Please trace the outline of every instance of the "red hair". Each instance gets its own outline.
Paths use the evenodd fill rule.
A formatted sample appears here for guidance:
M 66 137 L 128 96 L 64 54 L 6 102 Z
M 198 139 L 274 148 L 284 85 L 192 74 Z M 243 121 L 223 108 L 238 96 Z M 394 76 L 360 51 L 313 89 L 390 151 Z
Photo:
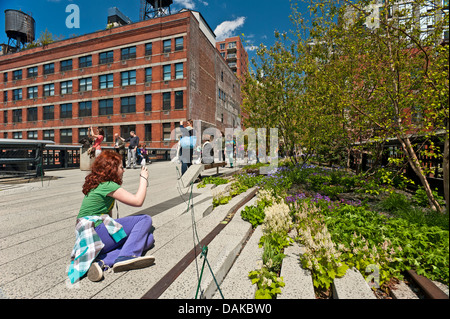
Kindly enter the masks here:
M 91 169 L 91 173 L 86 176 L 84 184 L 82 190 L 83 194 L 87 195 L 91 190 L 95 188 L 101 183 L 111 181 L 116 183 L 122 186 L 122 180 L 118 173 L 118 168 L 122 161 L 122 157 L 117 153 L 113 151 L 105 150 L 97 157 L 92 165 Z

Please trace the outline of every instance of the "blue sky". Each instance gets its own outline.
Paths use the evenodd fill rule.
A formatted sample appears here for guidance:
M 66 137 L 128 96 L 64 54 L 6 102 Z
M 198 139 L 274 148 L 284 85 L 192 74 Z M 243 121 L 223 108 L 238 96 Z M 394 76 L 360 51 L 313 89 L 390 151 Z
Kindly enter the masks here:
M 174 0 L 171 9 L 173 13 L 183 8 L 199 11 L 216 35 L 218 39 L 226 37 L 244 34 L 245 44 L 251 58 L 255 54 L 254 47 L 262 43 L 268 46 L 272 45 L 274 38 L 274 31 L 288 31 L 292 26 L 289 17 L 291 12 L 289 0 L 197 0 Z M 32 15 L 36 22 L 36 39 L 47 28 L 49 32 L 65 39 L 75 35 L 81 35 L 105 29 L 107 20 L 107 8 L 116 7 L 134 22 L 139 22 L 140 0 L 0 0 L 0 43 L 8 43 L 4 28 L 4 9 L 11 9 L 21 10 Z M 66 12 L 66 7 L 71 4 L 75 4 L 79 7 L 80 15 L 80 28 L 68 28 L 65 22 L 71 12 Z

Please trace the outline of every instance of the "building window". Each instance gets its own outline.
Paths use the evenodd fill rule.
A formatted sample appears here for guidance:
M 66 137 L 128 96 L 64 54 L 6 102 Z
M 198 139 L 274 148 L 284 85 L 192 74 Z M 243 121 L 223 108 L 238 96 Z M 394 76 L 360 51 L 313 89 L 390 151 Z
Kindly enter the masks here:
M 22 121 L 22 109 L 17 109 L 13 110 L 13 123 L 21 123 Z
M 8 101 L 8 91 L 4 91 L 3 96 L 3 101 L 6 102 Z
M 105 134 L 104 139 L 103 141 L 109 143 L 114 142 L 113 137 L 113 126 L 105 126 L 101 127 L 98 127 L 103 129 Z
M 165 92 L 167 93 L 163 93 L 163 110 L 170 110 L 171 108 L 171 93 L 169 92 Z
M 54 130 L 44 130 L 43 132 L 43 136 L 44 140 L 49 140 L 54 141 Z
M 79 90 L 80 92 L 91 91 L 92 89 L 92 77 L 87 78 L 81 79 L 79 81 Z
M 113 74 L 108 74 L 106 75 L 101 75 L 99 78 L 99 85 L 100 89 L 114 88 L 113 79 Z
M 134 125 L 124 125 L 120 126 L 120 136 L 126 138 L 130 136 L 130 132 L 132 131 L 136 132 L 136 126 Z
M 38 97 L 38 87 L 36 86 L 32 86 L 34 87 L 28 87 L 27 90 L 27 98 L 30 99 L 34 99 Z
M 37 121 L 37 107 L 31 107 L 27 109 L 27 121 L 30 122 Z
M 6 71 L 3 75 L 4 78 L 4 82 L 8 82 L 8 74 Z
M 134 45 L 133 47 L 123 48 L 121 50 L 121 60 L 126 60 L 136 58 L 136 48 Z
M 152 125 L 150 124 L 145 124 L 145 133 L 144 140 L 147 141 L 151 141 L 152 139 Z
M 48 63 L 50 64 L 46 64 L 42 67 L 44 67 L 44 75 L 51 74 L 55 73 L 54 72 L 54 63 Z
M 33 139 L 37 140 L 38 138 L 38 133 L 35 129 L 34 131 L 28 131 L 27 134 L 27 139 Z
M 13 101 L 17 101 L 22 100 L 22 89 L 17 89 L 13 90 Z
M 183 37 L 178 37 L 180 38 L 175 38 L 175 51 L 178 51 L 183 50 L 184 46 L 184 44 Z
M 53 120 L 54 118 L 54 107 L 53 105 L 43 106 L 43 120 Z
M 152 111 L 152 95 L 150 94 L 146 94 L 145 97 L 145 111 Z
M 178 63 L 176 64 L 175 65 L 175 79 L 183 79 L 183 63 Z
M 125 72 L 121 72 L 121 85 L 124 86 L 135 85 L 136 83 L 136 71 L 127 71 Z
M 89 128 L 79 128 L 78 131 L 78 141 L 82 140 L 83 138 L 87 138 L 88 136 L 88 132 Z
M 13 71 L 13 80 L 18 80 L 22 79 L 22 70 L 15 70 L 17 71 Z
M 54 84 L 48 84 L 43 86 L 44 92 L 44 96 L 54 96 Z
M 135 113 L 136 111 L 136 97 L 134 96 L 130 97 L 122 97 L 121 100 L 121 113 Z
M 146 68 L 145 71 L 145 82 L 151 82 L 152 80 L 152 68 L 150 67 L 148 68 Z
M 166 141 L 171 140 L 171 123 L 163 123 L 163 140 Z
M 30 78 L 37 77 L 38 75 L 38 68 L 36 65 L 35 67 L 31 67 L 27 69 L 27 77 Z
M 92 55 L 87 55 L 89 56 L 80 57 L 79 60 L 79 68 L 89 67 L 92 66 Z
M 61 95 L 67 94 L 71 94 L 72 92 L 72 80 L 68 81 L 61 82 L 60 87 L 61 85 Z
M 145 55 L 148 56 L 152 55 L 152 43 L 147 43 L 145 46 Z
M 72 103 L 65 103 L 60 105 L 60 118 L 72 118 Z
M 166 81 L 170 80 L 171 78 L 171 65 L 164 65 L 163 68 L 163 80 Z
M 113 114 L 113 99 L 106 99 L 102 100 L 99 100 L 99 115 L 109 115 Z
M 72 129 L 61 129 L 60 132 L 60 142 L 63 143 L 72 143 Z
M 218 46 L 220 46 L 220 50 L 225 50 L 225 43 L 222 43 Z
M 3 113 L 3 122 L 4 124 L 8 123 L 8 111 L 5 110 Z
M 175 94 L 175 109 L 182 109 L 183 107 L 183 91 L 176 91 Z
M 81 117 L 93 116 L 92 115 L 92 102 L 90 101 L 86 101 L 88 102 L 79 102 L 79 112 L 78 116 Z
M 72 70 L 72 59 L 68 59 L 68 60 L 61 61 L 60 64 L 60 71 L 62 72 Z
M 171 52 L 171 39 L 167 39 L 169 40 L 164 40 L 163 43 L 163 53 L 167 53 Z
M 22 132 L 13 132 L 13 139 L 22 139 Z
M 109 52 L 104 52 L 99 54 L 99 64 L 101 64 L 112 63 L 114 60 L 113 55 L 113 51 L 107 51 Z

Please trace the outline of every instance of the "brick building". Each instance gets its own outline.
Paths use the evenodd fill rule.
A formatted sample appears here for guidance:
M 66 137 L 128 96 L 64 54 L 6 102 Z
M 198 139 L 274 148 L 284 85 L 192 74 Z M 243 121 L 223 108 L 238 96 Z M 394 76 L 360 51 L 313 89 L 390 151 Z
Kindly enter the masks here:
M 0 138 L 49 139 L 58 144 L 75 144 L 86 135 L 90 126 L 104 128 L 106 134 L 105 145 L 112 145 L 115 132 L 126 138 L 132 129 L 150 148 L 170 148 L 174 142 L 170 134 L 179 124 L 180 120 L 193 119 L 202 121 L 202 128 L 216 127 L 223 132 L 226 127 L 234 127 L 240 124 L 240 82 L 216 49 L 214 34 L 199 12 L 183 10 L 178 13 L 92 33 L 11 54 L 0 56 Z
M 241 77 L 248 72 L 248 54 L 242 44 L 241 40 L 242 39 L 238 36 L 228 38 L 223 41 L 216 42 L 216 47 L 219 51 L 221 55 L 226 61 L 228 65 L 234 72 L 239 79 Z

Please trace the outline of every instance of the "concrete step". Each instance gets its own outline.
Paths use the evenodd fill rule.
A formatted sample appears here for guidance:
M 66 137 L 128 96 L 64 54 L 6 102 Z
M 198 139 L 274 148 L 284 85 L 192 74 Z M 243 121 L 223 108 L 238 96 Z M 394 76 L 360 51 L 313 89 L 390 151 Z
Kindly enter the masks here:
M 394 299 L 419 299 L 417 295 L 405 282 L 401 281 L 391 289 L 391 291 Z
M 259 241 L 262 235 L 262 227 L 257 227 L 253 232 L 237 257 L 234 263 L 224 279 L 220 286 L 224 298 L 229 299 L 253 299 L 255 294 L 255 285 L 252 285 L 248 277 L 249 272 L 261 267 L 262 261 L 262 255 L 263 249 L 258 247 Z M 214 300 L 223 298 L 217 290 L 213 296 Z M 257 199 L 256 197 L 248 202 L 247 206 L 253 206 Z M 234 218 L 242 220 L 239 213 Z
M 376 299 L 376 297 L 362 275 L 357 269 L 353 268 L 354 269 L 348 269 L 346 273 L 343 277 L 339 278 L 335 278 L 333 284 L 333 299 Z
M 308 269 L 303 269 L 300 263 L 300 257 L 304 248 L 295 242 L 292 246 L 286 247 L 284 253 L 286 255 L 282 262 L 281 275 L 283 278 L 285 285 L 282 289 L 282 293 L 276 297 L 278 299 L 315 299 L 315 295 L 313 282 L 311 273 Z
M 220 285 L 233 264 L 237 255 L 241 250 L 251 231 L 251 224 L 241 219 L 240 212 L 246 205 L 244 205 L 236 212 L 234 216 L 228 224 L 211 242 L 208 246 L 207 259 L 212 270 L 205 264 L 201 281 L 198 297 L 209 299 L 213 297 L 217 290 L 216 282 Z M 162 299 L 184 298 L 188 299 L 196 297 L 199 278 L 203 266 L 204 258 L 200 254 L 196 260 L 189 265 L 166 290 L 160 297 Z M 216 214 L 214 209 L 212 214 Z

